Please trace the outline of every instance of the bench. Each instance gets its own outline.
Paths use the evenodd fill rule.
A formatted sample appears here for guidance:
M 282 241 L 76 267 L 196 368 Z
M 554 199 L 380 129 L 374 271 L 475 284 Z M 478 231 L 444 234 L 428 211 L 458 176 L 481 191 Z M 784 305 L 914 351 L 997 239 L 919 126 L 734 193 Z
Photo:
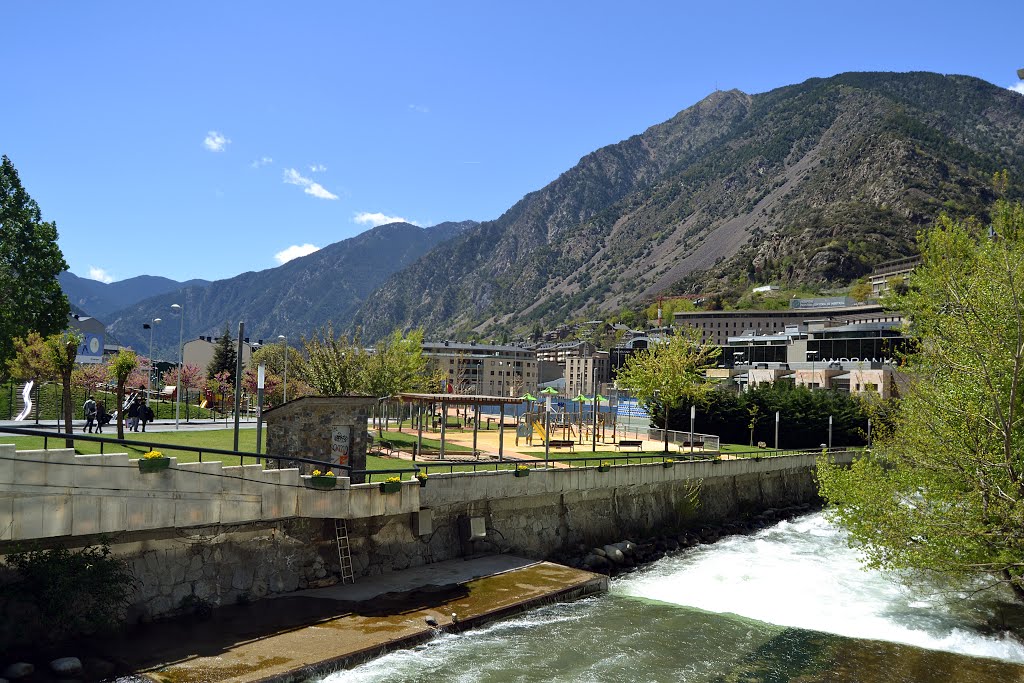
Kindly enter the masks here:
M 550 447 L 557 448 L 569 448 L 574 451 L 575 441 L 569 440 L 552 440 L 548 442 Z
M 615 446 L 616 449 L 634 447 L 641 451 L 643 450 L 643 440 L 620 440 Z

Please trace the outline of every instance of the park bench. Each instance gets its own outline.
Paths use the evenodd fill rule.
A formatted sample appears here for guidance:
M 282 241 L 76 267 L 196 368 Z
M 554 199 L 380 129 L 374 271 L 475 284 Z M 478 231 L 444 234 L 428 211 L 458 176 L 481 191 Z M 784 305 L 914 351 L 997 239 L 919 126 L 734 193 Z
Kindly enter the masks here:
M 549 446 L 553 448 L 569 448 L 574 451 L 575 441 L 569 440 L 549 440 Z
M 640 451 L 644 450 L 643 449 L 643 440 L 621 440 L 615 444 L 615 449 L 635 447 Z
M 703 438 L 694 438 L 692 445 L 695 448 L 704 448 L 704 442 Z M 691 442 L 687 439 L 680 442 L 680 447 L 691 447 Z

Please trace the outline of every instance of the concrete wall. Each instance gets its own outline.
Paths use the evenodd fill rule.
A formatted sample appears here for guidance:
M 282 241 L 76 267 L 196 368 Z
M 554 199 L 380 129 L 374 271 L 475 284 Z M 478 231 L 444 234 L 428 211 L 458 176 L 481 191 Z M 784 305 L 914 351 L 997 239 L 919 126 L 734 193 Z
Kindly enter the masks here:
M 703 522 L 720 522 L 742 518 L 752 512 L 817 500 L 817 489 L 814 479 L 815 455 L 751 460 L 681 463 L 667 469 L 658 464 L 615 467 L 605 474 L 591 467 L 532 472 L 529 477 L 517 478 L 506 472 L 433 474 L 420 496 L 423 509 L 413 514 L 355 519 L 350 526 L 354 568 L 357 574 L 371 575 L 451 559 L 473 552 L 509 551 L 539 559 L 580 544 L 595 545 L 618 541 L 630 536 L 643 537 Z M 467 542 L 464 527 L 468 517 L 483 517 L 488 532 L 485 540 Z
M 67 450 L 15 452 L 13 445 L 0 445 L 0 555 L 30 540 L 79 546 L 95 543 L 103 533 L 113 534 L 113 551 L 129 560 L 140 582 L 132 610 L 135 617 L 166 614 L 191 601 L 224 604 L 315 585 L 337 570 L 334 519 L 347 519 L 356 576 L 376 574 L 482 552 L 511 551 L 541 559 L 561 549 L 651 535 L 699 522 L 735 519 L 759 510 L 815 500 L 814 455 L 742 460 L 621 466 L 603 474 L 594 468 L 535 470 L 527 477 L 515 478 L 512 471 L 431 475 L 425 488 L 414 481 L 404 482 L 400 493 L 382 494 L 377 484 L 350 485 L 343 477 L 335 490 L 313 490 L 297 470 L 263 470 L 261 466 L 221 467 L 220 463 L 173 464 L 166 472 L 142 474 L 126 455 L 78 456 Z M 483 518 L 487 536 L 482 540 L 468 541 L 465 529 L 468 518 Z

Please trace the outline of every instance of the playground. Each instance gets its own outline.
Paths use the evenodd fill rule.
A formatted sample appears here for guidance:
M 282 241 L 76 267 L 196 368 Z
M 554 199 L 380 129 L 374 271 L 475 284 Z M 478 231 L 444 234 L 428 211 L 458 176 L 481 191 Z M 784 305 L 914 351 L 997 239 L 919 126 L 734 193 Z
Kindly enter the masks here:
M 402 394 L 402 401 L 411 405 L 410 420 L 401 426 L 391 422 L 373 447 L 375 454 L 407 460 L 553 460 L 568 456 L 581 456 L 589 454 L 626 455 L 633 453 L 661 454 L 665 452 L 663 433 L 656 429 L 658 439 L 652 439 L 649 428 L 617 419 L 616 413 L 609 410 L 595 410 L 578 397 L 570 404 L 558 405 L 526 395 L 511 414 L 505 412 L 506 403 L 493 397 L 444 394 Z M 710 435 L 681 435 L 670 432 L 669 452 L 675 456 L 718 451 L 718 439 Z M 482 411 L 483 406 L 500 408 L 498 414 Z M 598 405 L 606 399 L 598 395 Z

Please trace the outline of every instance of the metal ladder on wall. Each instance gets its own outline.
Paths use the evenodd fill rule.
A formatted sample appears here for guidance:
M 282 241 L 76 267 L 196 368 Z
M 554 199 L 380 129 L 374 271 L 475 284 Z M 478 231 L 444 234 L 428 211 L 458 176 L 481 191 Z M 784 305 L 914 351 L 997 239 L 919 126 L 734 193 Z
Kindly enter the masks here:
M 355 583 L 346 519 L 335 519 L 335 526 L 336 542 L 338 551 L 340 571 L 342 584 Z

